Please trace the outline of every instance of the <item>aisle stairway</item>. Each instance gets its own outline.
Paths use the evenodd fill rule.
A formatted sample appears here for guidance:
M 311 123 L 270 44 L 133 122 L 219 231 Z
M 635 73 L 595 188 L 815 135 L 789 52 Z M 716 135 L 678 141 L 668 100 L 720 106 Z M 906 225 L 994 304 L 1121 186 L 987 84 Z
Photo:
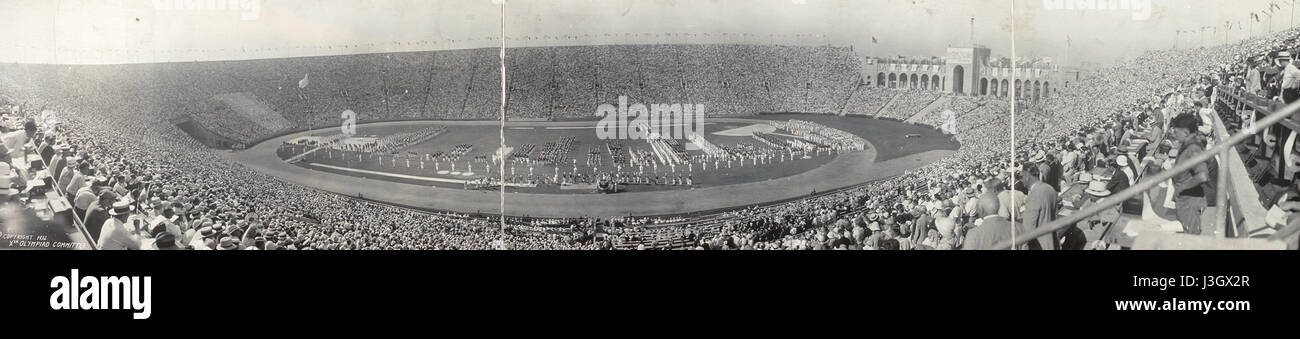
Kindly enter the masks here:
M 885 108 L 889 107 L 897 98 L 900 94 L 896 93 L 890 97 L 890 100 L 888 101 L 883 105 L 879 108 L 877 110 L 873 117 L 874 118 L 878 119 L 885 110 Z
M 912 123 L 916 123 L 921 122 L 923 118 L 927 116 L 935 110 L 941 107 L 944 107 L 953 98 L 949 96 L 941 96 L 935 100 L 918 112 L 905 120 L 905 122 Z

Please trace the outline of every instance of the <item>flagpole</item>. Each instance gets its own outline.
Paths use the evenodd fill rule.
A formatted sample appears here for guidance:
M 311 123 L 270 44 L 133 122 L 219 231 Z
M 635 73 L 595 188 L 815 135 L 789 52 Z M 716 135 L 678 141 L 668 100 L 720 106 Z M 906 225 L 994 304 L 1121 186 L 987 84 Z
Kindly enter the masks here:
M 501 10 L 501 48 L 499 53 L 501 72 L 501 101 L 500 105 L 501 125 L 499 130 L 499 134 L 502 150 L 502 161 L 499 168 L 500 176 L 504 178 L 505 167 L 504 150 L 506 143 L 504 132 L 506 120 L 506 94 L 507 96 L 505 53 L 506 43 L 504 37 L 506 33 L 506 24 L 505 20 L 506 16 L 506 1 L 500 2 Z M 506 228 L 505 213 L 505 185 L 503 184 L 499 187 L 500 203 L 500 211 L 501 241 L 504 246 L 505 243 Z
M 970 23 L 970 43 L 973 48 L 974 46 L 974 39 L 975 35 L 974 31 L 975 23 L 975 18 L 971 16 Z
M 309 84 L 309 72 L 304 75 L 303 79 L 299 85 L 299 89 L 302 94 L 306 108 L 306 114 L 304 116 L 308 123 L 308 137 L 314 137 L 314 122 L 311 117 L 312 112 L 312 108 L 309 95 L 306 88 Z

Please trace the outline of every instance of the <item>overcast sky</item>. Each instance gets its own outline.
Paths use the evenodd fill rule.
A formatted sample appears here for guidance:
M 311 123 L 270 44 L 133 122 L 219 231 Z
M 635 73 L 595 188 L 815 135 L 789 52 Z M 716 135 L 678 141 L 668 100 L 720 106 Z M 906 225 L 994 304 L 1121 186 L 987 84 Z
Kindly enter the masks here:
M 244 7 L 232 9 L 167 9 L 162 0 L 0 0 L 0 62 L 108 63 L 213 60 L 487 47 L 500 45 L 500 9 L 492 0 L 379 0 L 357 1 L 323 0 L 230 0 Z M 531 46 L 636 43 L 697 43 L 830 44 L 854 47 L 859 54 L 875 56 L 912 55 L 944 55 L 945 47 L 970 45 L 971 17 L 975 17 L 975 43 L 991 47 L 995 56 L 1011 56 L 1012 0 L 510 0 L 505 11 L 509 46 Z M 1252 25 L 1249 13 L 1269 8 L 1270 0 L 1151 0 L 1149 19 L 1134 20 L 1137 10 L 1111 10 L 1047 9 L 1045 3 L 1077 2 L 1072 0 L 1014 0 L 1017 56 L 1049 56 L 1062 63 L 1106 63 L 1150 49 L 1172 49 L 1177 30 L 1199 30 L 1177 36 L 1180 49 L 1201 45 L 1201 26 L 1215 27 L 1203 33 L 1205 45 L 1246 37 L 1252 26 L 1256 35 L 1268 30 L 1267 20 Z M 1275 31 L 1291 25 L 1290 0 L 1274 0 L 1281 6 L 1271 26 Z M 1241 29 L 1224 30 L 1226 20 L 1243 24 Z

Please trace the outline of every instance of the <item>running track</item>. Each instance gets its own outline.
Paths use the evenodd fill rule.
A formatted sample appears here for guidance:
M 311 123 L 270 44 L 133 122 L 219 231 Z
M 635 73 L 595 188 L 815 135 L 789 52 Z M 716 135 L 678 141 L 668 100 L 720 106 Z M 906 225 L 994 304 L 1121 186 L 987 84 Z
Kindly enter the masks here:
M 823 192 L 893 176 L 938 160 L 953 153 L 949 150 L 933 150 L 876 163 L 876 151 L 873 144 L 867 151 L 841 154 L 826 165 L 795 175 L 763 181 L 693 189 L 609 194 L 565 194 L 509 193 L 505 194 L 506 214 L 514 216 L 561 217 L 632 215 L 640 216 L 676 214 L 754 205 L 803 196 L 814 191 Z M 469 190 L 425 186 L 364 178 L 312 170 L 287 163 L 275 155 L 277 147 L 284 142 L 308 134 L 300 132 L 267 140 L 245 150 L 221 154 L 252 169 L 301 185 L 351 196 L 362 195 L 367 198 L 420 208 L 455 211 L 465 213 L 500 213 L 499 191 Z M 480 125 L 497 125 L 498 121 L 403 121 L 362 124 L 367 126 Z M 590 121 L 572 122 L 507 122 L 506 127 L 519 126 L 572 127 L 590 125 Z M 762 122 L 757 119 L 713 118 L 713 122 Z

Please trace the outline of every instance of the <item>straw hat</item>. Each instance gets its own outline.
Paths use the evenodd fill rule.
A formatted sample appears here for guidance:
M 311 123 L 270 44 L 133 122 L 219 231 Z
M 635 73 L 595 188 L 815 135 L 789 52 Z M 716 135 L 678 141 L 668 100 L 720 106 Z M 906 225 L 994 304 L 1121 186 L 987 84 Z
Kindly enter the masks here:
M 1107 183 L 1102 181 L 1090 181 L 1085 192 L 1091 195 L 1098 197 L 1106 197 L 1112 194 L 1107 188 Z
M 1042 162 L 1046 159 L 1046 153 L 1042 150 L 1040 150 L 1033 154 L 1033 155 L 1029 160 L 1029 162 L 1037 163 Z
M 108 213 L 112 216 L 116 216 L 128 214 L 131 212 L 131 206 L 129 202 L 125 200 L 118 200 L 112 205 L 112 209 Z

